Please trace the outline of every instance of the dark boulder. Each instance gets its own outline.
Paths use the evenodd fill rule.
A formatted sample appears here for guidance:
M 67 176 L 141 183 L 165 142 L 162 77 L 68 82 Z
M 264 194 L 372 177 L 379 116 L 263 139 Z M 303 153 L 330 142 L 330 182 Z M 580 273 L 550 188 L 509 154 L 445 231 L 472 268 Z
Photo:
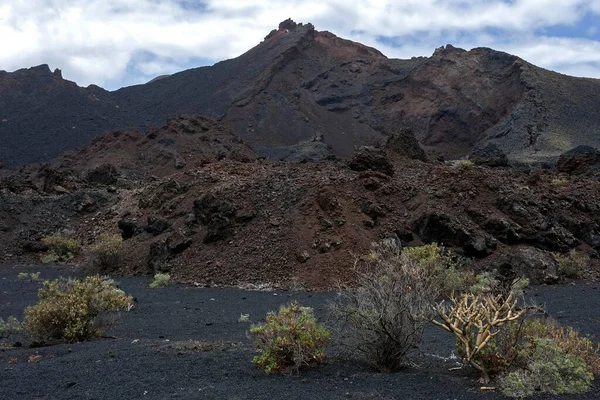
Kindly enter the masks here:
M 214 194 L 206 194 L 194 202 L 194 211 L 197 221 L 208 228 L 204 239 L 204 243 L 210 243 L 225 239 L 233 235 L 236 213 L 235 207 L 226 201 L 219 199 Z
M 349 168 L 355 171 L 364 171 L 369 170 L 381 172 L 387 175 L 391 176 L 394 174 L 394 170 L 393 166 L 388 159 L 384 151 L 368 146 L 363 146 L 356 150 L 348 163 Z
M 579 174 L 584 173 L 592 169 L 600 169 L 600 151 L 594 147 L 581 145 L 574 148 L 560 155 L 556 165 L 557 171 L 573 174 Z
M 171 227 L 171 223 L 163 219 L 158 218 L 154 217 L 147 217 L 147 225 L 145 228 L 145 230 L 155 236 L 159 235 Z
M 461 223 L 455 219 L 445 214 L 435 212 L 422 215 L 413 225 L 413 231 L 424 243 L 437 243 L 441 245 L 454 247 L 462 249 L 465 256 L 470 257 L 484 257 L 490 255 L 495 249 L 497 245 L 496 240 L 493 238 L 472 232 L 463 227 Z
M 94 168 L 87 171 L 86 177 L 86 181 L 91 184 L 112 185 L 116 184 L 119 176 L 117 169 L 111 164 L 104 164 Z
M 469 158 L 474 164 L 483 166 L 492 167 L 505 167 L 509 164 L 507 155 L 496 145 L 492 143 L 488 143 L 485 147 L 475 149 L 469 157 Z
M 426 157 L 425 151 L 421 148 L 413 133 L 412 129 L 408 128 L 400 128 L 400 129 L 390 134 L 389 135 L 384 149 L 390 154 L 397 154 L 411 159 L 415 159 L 425 161 Z
M 512 277 L 518 277 L 522 276 L 528 278 L 531 284 L 553 283 L 557 283 L 559 279 L 557 269 L 557 263 L 551 253 L 531 246 L 511 246 L 500 251 L 495 260 L 488 264 L 488 268 L 495 269 L 503 276 Z

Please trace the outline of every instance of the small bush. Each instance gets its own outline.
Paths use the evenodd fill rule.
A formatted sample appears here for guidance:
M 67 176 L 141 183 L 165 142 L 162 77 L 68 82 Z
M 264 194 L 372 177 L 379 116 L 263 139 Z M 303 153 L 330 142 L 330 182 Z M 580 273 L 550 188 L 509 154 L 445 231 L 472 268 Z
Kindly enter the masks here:
M 509 296 L 511 293 L 515 298 L 522 299 L 525 290 L 529 285 L 529 281 L 527 278 L 521 277 L 513 279 L 509 279 L 502 277 L 495 271 L 486 271 L 475 276 L 474 282 L 467 288 L 467 292 L 477 295 L 490 294 L 495 296 L 500 295 L 504 297 Z
M 47 263 L 59 261 L 66 261 L 72 259 L 78 252 L 80 248 L 78 241 L 72 237 L 60 235 L 53 235 L 42 238 L 42 243 L 48 248 L 48 252 L 39 259 L 44 263 Z
M 122 260 L 123 239 L 122 239 L 121 235 L 101 235 L 97 244 L 92 247 L 92 251 L 95 257 L 95 264 L 102 270 L 113 270 L 119 267 Z
M 551 180 L 550 183 L 553 186 L 563 186 L 567 184 L 568 184 L 569 181 L 567 179 L 561 178 L 555 178 Z
M 589 257 L 583 253 L 578 252 L 575 250 L 571 250 L 566 256 L 558 253 L 553 253 L 553 255 L 558 264 L 558 273 L 562 276 L 572 279 L 578 279 L 583 277 L 589 264 Z
M 63 278 L 52 281 L 45 281 L 38 292 L 39 302 L 35 305 L 27 308 L 23 328 L 36 342 L 43 343 L 53 341 L 61 341 L 72 342 L 83 341 L 102 333 L 100 329 L 103 323 L 99 318 L 102 314 L 127 308 L 132 303 L 132 298 L 116 287 L 113 281 L 104 279 L 93 275 L 82 280 L 65 279 Z
M 407 247 L 402 250 L 402 256 L 404 260 L 423 269 L 423 272 L 432 277 L 432 278 L 442 294 L 449 295 L 453 292 L 463 290 L 465 286 L 465 280 L 468 274 L 461 274 L 457 269 L 457 264 L 447 252 L 444 248 L 439 246 L 435 242 L 430 244 L 413 247 Z
M 29 280 L 35 281 L 39 280 L 41 273 L 39 272 L 32 273 L 20 272 L 18 275 L 18 279 L 21 280 L 26 280 L 31 279 Z
M 459 160 L 456 164 L 455 166 L 460 169 L 465 169 L 473 167 L 475 165 L 473 161 L 464 159 L 466 160 Z
M 323 362 L 325 355 L 325 347 L 329 343 L 331 332 L 322 325 L 318 323 L 310 308 L 302 307 L 295 301 L 287 306 L 282 306 L 277 314 L 271 311 L 267 314 L 265 323 L 255 325 L 251 327 L 250 334 L 254 340 L 254 345 L 259 354 L 251 361 L 268 374 L 290 370 L 298 370 L 302 367 Z
M 150 283 L 149 287 L 153 288 L 157 288 L 167 286 L 169 283 L 171 278 L 169 273 L 158 273 L 154 275 L 154 281 Z
M 0 317 L 0 338 L 4 338 L 9 337 L 13 334 L 20 332 L 21 328 L 20 322 L 13 316 L 9 316 L 6 321 Z
M 572 327 L 562 326 L 554 320 L 549 318 L 537 319 L 527 319 L 523 325 L 522 332 L 522 336 L 525 343 L 523 347 L 532 349 L 530 345 L 535 339 L 551 339 L 558 345 L 565 354 L 572 355 L 582 358 L 595 374 L 600 374 L 600 357 L 599 350 L 588 337 L 581 336 L 579 332 Z M 526 360 L 527 356 L 526 352 L 521 351 L 522 364 Z
M 333 315 L 339 323 L 340 334 L 344 343 L 350 348 L 360 352 L 375 369 L 384 372 L 395 372 L 404 365 L 404 358 L 408 351 L 417 347 L 421 341 L 424 327 L 432 316 L 432 306 L 440 291 L 440 281 L 438 272 L 439 253 L 436 245 L 407 249 L 401 252 L 398 246 L 389 242 L 373 246 L 374 250 L 356 266 L 358 288 L 344 288 L 330 307 Z
M 525 368 L 508 373 L 501 382 L 503 394 L 510 397 L 521 398 L 528 397 L 536 393 L 563 394 L 575 394 L 584 393 L 590 390 L 594 376 L 592 371 L 583 358 L 570 354 L 566 354 L 553 339 L 535 338 L 531 344 L 532 349 L 526 349 L 528 363 Z

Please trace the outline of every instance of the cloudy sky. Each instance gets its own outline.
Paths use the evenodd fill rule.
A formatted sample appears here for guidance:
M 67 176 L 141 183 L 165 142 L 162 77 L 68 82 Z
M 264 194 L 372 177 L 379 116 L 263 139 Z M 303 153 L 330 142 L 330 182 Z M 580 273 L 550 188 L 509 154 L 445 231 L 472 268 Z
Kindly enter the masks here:
M 312 22 L 318 30 L 329 30 L 337 35 L 376 47 L 389 57 L 400 58 L 432 54 L 435 48 L 448 43 L 468 49 L 480 46 L 490 47 L 517 55 L 535 64 L 571 75 L 600 78 L 600 0 L 327 0 L 265 0 L 261 1 L 225 0 L 0 0 L 0 70 L 11 71 L 44 63 L 63 71 L 63 76 L 83 86 L 93 83 L 109 89 L 146 82 L 156 76 L 198 66 L 207 65 L 239 55 L 260 42 L 281 21 L 289 17 L 298 22 Z

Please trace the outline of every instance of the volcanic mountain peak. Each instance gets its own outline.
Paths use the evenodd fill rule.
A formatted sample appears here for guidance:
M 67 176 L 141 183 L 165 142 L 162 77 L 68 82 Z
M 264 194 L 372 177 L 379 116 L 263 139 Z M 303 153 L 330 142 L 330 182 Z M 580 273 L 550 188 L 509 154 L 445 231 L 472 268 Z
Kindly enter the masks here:
M 476 48 L 468 51 L 448 45 L 437 49 L 431 57 L 420 57 L 407 60 L 389 59 L 376 49 L 338 37 L 328 31 L 317 31 L 312 24 L 300 24 L 289 19 L 282 22 L 262 42 L 237 58 L 155 79 L 146 84 L 107 92 L 96 86 L 81 88 L 63 79 L 59 69 L 53 73 L 44 65 L 12 73 L 0 72 L 0 118 L 0 160 L 11 166 L 54 158 L 61 152 L 87 143 L 103 131 L 117 129 L 143 129 L 162 125 L 169 116 L 179 114 L 206 115 L 226 124 L 260 155 L 285 160 L 316 159 L 350 155 L 360 145 L 383 145 L 390 134 L 412 132 L 428 154 L 455 159 L 492 144 L 512 160 L 529 162 L 554 157 L 577 145 L 600 147 L 600 115 L 596 112 L 600 101 L 600 81 L 568 77 L 538 68 L 512 55 L 485 48 Z M 407 136 L 402 143 L 413 143 Z M 314 138 L 319 138 L 316 151 Z

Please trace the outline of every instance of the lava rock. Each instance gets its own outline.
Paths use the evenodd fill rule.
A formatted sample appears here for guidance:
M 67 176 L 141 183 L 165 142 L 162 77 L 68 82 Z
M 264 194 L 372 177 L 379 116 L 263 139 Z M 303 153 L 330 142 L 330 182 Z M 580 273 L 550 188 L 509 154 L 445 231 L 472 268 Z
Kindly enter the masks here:
M 394 172 L 393 166 L 386 156 L 385 152 L 380 149 L 377 149 L 373 147 L 366 146 L 362 146 L 354 153 L 348 164 L 349 168 L 355 171 L 364 171 L 369 170 L 378 171 L 390 176 L 393 176 Z
M 556 165 L 556 169 L 561 172 L 564 172 L 572 174 L 579 174 L 584 173 L 590 169 L 600 169 L 600 151 L 594 147 L 581 145 L 574 148 L 560 155 Z
M 477 165 L 485 166 L 490 167 L 506 167 L 509 163 L 507 155 L 494 143 L 490 143 L 485 146 L 486 147 L 475 149 L 469 157 L 469 161 L 470 160 Z
M 171 223 L 165 220 L 154 217 L 147 217 L 147 225 L 145 228 L 146 231 L 156 236 L 164 232 L 171 227 Z
M 206 194 L 194 202 L 194 213 L 198 221 L 203 225 L 207 227 L 207 232 L 204 239 L 204 243 L 210 243 L 225 239 L 233 235 L 233 229 L 235 221 L 236 211 L 235 207 L 226 201 L 219 199 L 213 194 Z
M 119 176 L 118 170 L 113 165 L 109 164 L 104 164 L 99 166 L 88 171 L 86 175 L 86 182 L 93 184 L 112 185 L 116 184 Z

